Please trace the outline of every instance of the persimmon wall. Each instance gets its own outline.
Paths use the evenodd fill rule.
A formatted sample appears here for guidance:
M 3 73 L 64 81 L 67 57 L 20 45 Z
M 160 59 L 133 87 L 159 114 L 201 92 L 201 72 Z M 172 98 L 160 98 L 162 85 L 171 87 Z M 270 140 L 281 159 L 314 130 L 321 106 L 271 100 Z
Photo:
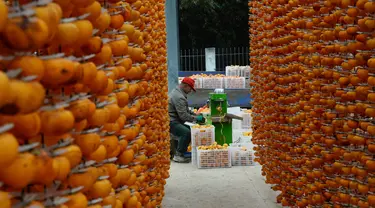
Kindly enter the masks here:
M 0 208 L 23 207 L 97 208 L 102 207 L 122 208 L 161 207 L 166 180 L 169 176 L 170 158 L 170 148 L 168 106 L 168 83 L 165 11 L 165 0 L 55 0 L 51 1 L 17 0 L 0 0 L 0 204 Z
M 249 2 L 250 10 L 250 46 L 252 73 L 251 92 L 254 99 L 253 106 L 253 141 L 256 146 L 257 161 L 262 165 L 262 173 L 266 178 L 266 183 L 273 184 L 272 189 L 282 191 L 276 200 L 284 206 L 297 207 L 375 207 L 375 159 L 375 124 L 373 120 L 375 113 L 374 73 L 375 63 L 375 41 L 374 37 L 375 27 L 375 2 L 367 0 L 262 0 Z

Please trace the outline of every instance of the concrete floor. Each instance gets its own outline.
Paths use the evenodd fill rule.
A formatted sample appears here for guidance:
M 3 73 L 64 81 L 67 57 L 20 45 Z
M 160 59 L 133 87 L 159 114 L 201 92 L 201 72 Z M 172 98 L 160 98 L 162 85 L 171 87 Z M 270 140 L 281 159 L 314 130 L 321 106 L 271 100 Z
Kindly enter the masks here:
M 172 162 L 170 173 L 170 177 L 167 182 L 166 189 L 166 194 L 163 203 L 163 208 L 251 208 L 279 208 L 281 205 L 276 204 L 276 199 L 277 193 L 270 189 L 269 185 L 265 184 L 263 175 L 261 176 L 261 165 L 246 167 L 235 167 L 223 169 L 198 169 L 191 164 L 180 164 Z

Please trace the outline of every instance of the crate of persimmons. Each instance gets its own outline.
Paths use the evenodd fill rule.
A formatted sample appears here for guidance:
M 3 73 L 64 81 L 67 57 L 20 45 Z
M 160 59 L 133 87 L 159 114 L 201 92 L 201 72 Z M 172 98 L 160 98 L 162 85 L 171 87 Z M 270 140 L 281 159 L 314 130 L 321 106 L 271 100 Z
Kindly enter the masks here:
M 227 144 L 222 145 L 224 146 L 219 145 L 215 142 L 214 144 L 207 146 L 199 146 L 197 152 L 197 167 L 200 168 L 227 168 L 231 167 L 231 161 L 228 146 Z
M 232 144 L 229 146 L 229 150 L 231 155 L 231 162 L 233 166 L 250 166 L 254 165 L 254 157 L 252 149 L 252 144 L 246 143 L 242 144 Z
M 215 127 L 212 125 L 197 125 L 199 124 L 192 126 L 191 131 L 191 145 L 194 149 L 194 147 L 211 145 L 214 143 L 215 137 Z

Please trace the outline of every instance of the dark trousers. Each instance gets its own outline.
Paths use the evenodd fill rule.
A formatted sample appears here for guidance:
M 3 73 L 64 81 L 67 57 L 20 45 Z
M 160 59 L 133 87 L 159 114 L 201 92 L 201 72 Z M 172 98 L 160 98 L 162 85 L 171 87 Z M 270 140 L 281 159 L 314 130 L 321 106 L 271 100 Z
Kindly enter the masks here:
M 170 133 L 178 137 L 178 142 L 176 150 L 176 155 L 183 156 L 186 152 L 191 140 L 191 131 L 189 126 L 182 124 L 178 122 L 170 122 Z
M 176 155 L 176 149 L 178 145 L 178 140 L 176 140 L 171 137 L 170 142 L 170 159 L 173 159 L 174 155 Z

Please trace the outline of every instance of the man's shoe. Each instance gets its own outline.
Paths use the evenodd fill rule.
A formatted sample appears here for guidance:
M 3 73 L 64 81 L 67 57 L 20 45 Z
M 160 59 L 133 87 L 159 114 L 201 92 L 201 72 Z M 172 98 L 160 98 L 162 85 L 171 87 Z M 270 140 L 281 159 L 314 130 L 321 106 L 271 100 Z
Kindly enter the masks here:
M 192 156 L 191 152 L 186 152 L 184 155 L 185 158 L 191 158 Z
M 180 156 L 176 155 L 173 157 L 173 161 L 174 161 L 178 163 L 189 163 L 190 161 L 190 159 Z

